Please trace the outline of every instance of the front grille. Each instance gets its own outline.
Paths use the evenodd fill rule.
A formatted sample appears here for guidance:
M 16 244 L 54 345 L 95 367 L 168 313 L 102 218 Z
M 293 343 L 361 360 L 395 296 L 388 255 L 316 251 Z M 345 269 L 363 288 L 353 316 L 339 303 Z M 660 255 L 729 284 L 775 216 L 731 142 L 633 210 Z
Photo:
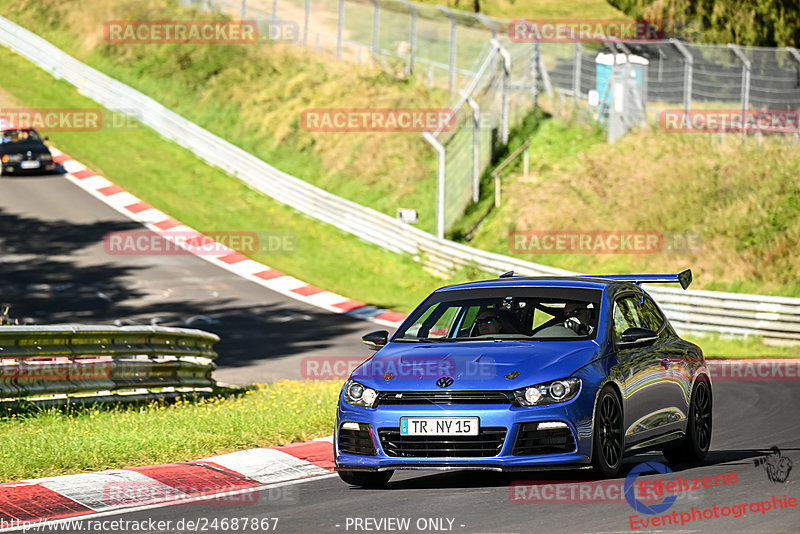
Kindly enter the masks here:
M 433 458 L 456 457 L 490 457 L 497 456 L 501 450 L 508 430 L 503 427 L 489 427 L 481 428 L 478 436 L 401 436 L 399 427 L 393 428 L 380 428 L 378 432 L 381 445 L 386 455 L 394 457 Z
M 516 440 L 512 454 L 515 456 L 526 456 L 550 454 L 567 453 L 574 452 L 576 448 L 575 440 L 571 431 L 568 427 L 544 429 L 540 430 L 537 429 L 539 423 L 525 423 L 521 427 Z
M 338 449 L 342 453 L 364 456 L 375 456 L 377 453 L 370 434 L 369 426 L 365 424 L 361 424 L 359 430 L 349 429 L 340 429 L 338 436 Z
M 467 404 L 513 404 L 513 393 L 497 391 L 407 391 L 383 392 L 379 394 L 376 405 L 444 405 Z

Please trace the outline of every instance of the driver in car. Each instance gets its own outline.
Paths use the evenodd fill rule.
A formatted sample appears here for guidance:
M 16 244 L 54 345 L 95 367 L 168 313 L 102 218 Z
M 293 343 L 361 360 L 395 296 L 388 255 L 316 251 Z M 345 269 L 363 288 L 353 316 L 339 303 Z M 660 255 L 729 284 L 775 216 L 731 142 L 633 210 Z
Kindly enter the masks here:
M 569 328 L 579 335 L 591 335 L 594 329 L 591 324 L 592 316 L 592 311 L 585 303 L 575 302 L 570 302 L 565 305 L 563 312 L 565 319 L 563 326 Z
M 475 321 L 478 335 L 499 334 L 513 334 L 518 333 L 513 326 L 513 324 L 506 314 L 505 310 L 491 309 L 486 309 L 479 314 Z

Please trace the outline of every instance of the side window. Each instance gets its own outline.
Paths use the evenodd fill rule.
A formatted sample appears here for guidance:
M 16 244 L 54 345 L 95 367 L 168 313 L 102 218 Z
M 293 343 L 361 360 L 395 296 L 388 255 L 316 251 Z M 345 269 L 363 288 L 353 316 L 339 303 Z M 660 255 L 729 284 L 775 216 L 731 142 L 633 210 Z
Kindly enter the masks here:
M 630 327 L 641 327 L 642 325 L 637 313 L 637 299 L 634 297 L 626 297 L 616 301 L 614 308 L 614 324 L 615 336 L 618 341 L 621 337 L 622 333 Z
M 438 303 L 432 306 L 431 306 L 418 318 L 414 324 L 408 327 L 405 334 L 409 336 L 418 336 L 421 328 L 422 328 L 426 321 L 428 321 L 435 311 L 440 305 Z
M 642 326 L 657 332 L 662 326 L 664 322 L 664 319 L 653 301 L 650 297 L 645 296 L 639 306 L 640 310 L 639 314 L 642 320 Z
M 428 336 L 430 338 L 442 338 L 447 336 L 458 312 L 462 308 L 458 307 L 448 307 L 435 323 L 431 327 Z

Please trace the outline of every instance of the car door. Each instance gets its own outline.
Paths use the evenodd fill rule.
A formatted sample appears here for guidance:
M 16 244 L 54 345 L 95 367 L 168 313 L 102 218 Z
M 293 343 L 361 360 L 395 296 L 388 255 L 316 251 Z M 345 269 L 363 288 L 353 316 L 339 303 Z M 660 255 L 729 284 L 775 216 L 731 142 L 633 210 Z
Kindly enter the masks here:
M 639 303 L 640 311 L 639 315 L 644 326 L 659 333 L 659 339 L 653 349 L 659 353 L 664 378 L 658 388 L 659 401 L 663 403 L 662 413 L 668 414 L 662 428 L 666 432 L 678 428 L 682 430 L 688 414 L 689 398 L 692 379 L 692 369 L 689 360 L 688 343 L 679 338 L 668 326 L 662 313 L 651 297 L 645 294 Z
M 665 377 L 664 371 L 661 339 L 650 345 L 630 348 L 618 346 L 622 333 L 630 327 L 648 327 L 643 318 L 642 293 L 630 292 L 619 295 L 615 300 L 613 313 L 614 327 L 613 334 L 619 365 L 623 403 L 625 442 L 629 445 L 649 439 L 659 434 L 659 428 L 669 417 L 661 411 L 665 407 L 663 399 L 664 393 L 662 381 Z

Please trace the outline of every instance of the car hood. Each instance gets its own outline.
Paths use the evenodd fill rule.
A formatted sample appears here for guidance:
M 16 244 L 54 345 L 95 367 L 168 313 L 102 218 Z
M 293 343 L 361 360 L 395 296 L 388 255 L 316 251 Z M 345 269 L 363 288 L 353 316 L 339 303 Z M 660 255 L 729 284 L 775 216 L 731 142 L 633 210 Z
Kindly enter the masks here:
M 570 376 L 577 370 L 595 359 L 600 349 L 597 343 L 591 340 L 580 341 L 498 342 L 430 343 L 390 343 L 352 373 L 351 378 L 367 386 L 384 391 L 423 390 L 437 389 L 437 379 L 444 377 L 453 377 L 453 383 L 448 389 L 500 389 L 507 390 Z

